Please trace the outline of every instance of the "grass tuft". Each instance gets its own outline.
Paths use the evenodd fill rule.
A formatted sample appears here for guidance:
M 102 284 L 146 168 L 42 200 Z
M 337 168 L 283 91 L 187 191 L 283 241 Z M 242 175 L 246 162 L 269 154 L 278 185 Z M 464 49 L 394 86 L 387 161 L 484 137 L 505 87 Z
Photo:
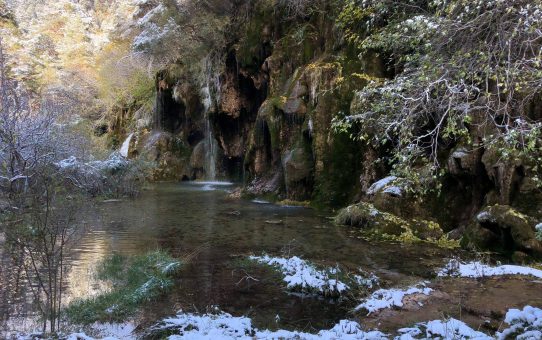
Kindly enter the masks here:
M 174 285 L 174 279 L 182 264 L 164 252 L 156 251 L 147 254 L 129 258 L 116 254 L 109 257 L 100 264 L 97 270 L 97 279 L 109 282 L 113 288 L 109 291 L 92 298 L 78 300 L 67 306 L 64 312 L 66 317 L 70 322 L 78 324 L 90 324 L 96 322 L 121 322 L 136 312 L 138 307 L 161 296 L 169 290 Z

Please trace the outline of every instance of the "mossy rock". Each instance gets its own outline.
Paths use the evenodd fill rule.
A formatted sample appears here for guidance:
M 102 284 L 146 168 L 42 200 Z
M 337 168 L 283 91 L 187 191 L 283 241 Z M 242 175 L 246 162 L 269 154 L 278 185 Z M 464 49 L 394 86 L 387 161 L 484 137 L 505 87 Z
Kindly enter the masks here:
M 521 251 L 536 257 L 542 257 L 542 242 L 536 239 L 536 232 L 535 230 L 536 220 L 531 217 L 521 213 L 509 206 L 505 205 L 495 205 L 485 208 L 474 218 L 467 231 L 464 244 L 470 243 L 481 248 L 493 249 L 507 253 L 512 253 L 516 251 Z
M 191 148 L 179 137 L 170 133 L 162 132 L 157 132 L 142 136 L 138 145 L 138 152 L 144 160 L 154 163 L 155 167 L 153 168 L 149 179 L 152 181 L 171 180 L 179 180 L 191 177 L 190 160 L 192 152 Z
M 357 203 L 341 210 L 335 218 L 337 224 L 359 227 L 375 235 L 381 235 L 387 238 L 399 240 L 417 240 L 434 241 L 436 242 L 442 238 L 444 234 L 438 223 L 431 221 L 414 219 L 410 220 L 406 220 L 390 213 L 380 211 L 371 204 L 366 202 Z

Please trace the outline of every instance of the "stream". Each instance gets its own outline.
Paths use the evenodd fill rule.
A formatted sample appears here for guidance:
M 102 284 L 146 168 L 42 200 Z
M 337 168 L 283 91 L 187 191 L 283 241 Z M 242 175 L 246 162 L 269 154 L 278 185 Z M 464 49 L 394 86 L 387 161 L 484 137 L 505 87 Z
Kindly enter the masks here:
M 228 183 L 203 182 L 199 183 L 161 183 L 148 186 L 137 199 L 104 201 L 85 209 L 79 218 L 87 230 L 70 257 L 71 270 L 67 280 L 68 290 L 64 302 L 97 294 L 104 289 L 93 277 L 97 264 L 111 254 L 136 255 L 159 249 L 164 250 L 184 262 L 174 288 L 166 297 L 144 307 L 136 317 L 136 323 L 144 328 L 179 311 L 202 313 L 218 308 L 233 315 L 250 317 L 259 329 L 284 329 L 310 331 L 330 328 L 340 320 L 353 317 L 353 302 L 340 302 L 298 295 L 288 294 L 283 285 L 269 279 L 269 269 L 247 273 L 237 263 L 248 255 L 299 256 L 320 265 L 331 266 L 339 265 L 342 270 L 362 270 L 377 275 L 386 287 L 405 286 L 435 278 L 435 269 L 443 267 L 452 256 L 469 256 L 460 251 L 443 249 L 424 243 L 412 243 L 370 242 L 363 240 L 354 228 L 333 225 L 328 216 L 307 208 L 280 206 L 257 200 L 252 201 L 229 198 L 229 193 L 236 187 Z M 396 322 L 399 326 L 406 316 L 398 314 Z M 534 295 L 540 287 L 535 284 L 531 288 Z M 373 320 L 374 326 L 379 326 L 379 320 Z M 456 287 L 462 287 L 463 282 L 458 282 Z M 476 287 L 465 288 L 474 292 Z M 255 280 L 246 280 L 248 275 Z M 414 313 L 412 321 L 418 317 Z
M 205 312 L 213 305 L 234 315 L 247 315 L 261 328 L 318 329 L 331 326 L 348 314 L 350 306 L 317 299 L 294 296 L 285 293 L 283 287 L 273 284 L 238 282 L 247 274 L 236 268 L 235 261 L 248 255 L 266 253 L 276 256 L 298 256 L 320 264 L 337 265 L 347 269 L 361 268 L 397 284 L 416 281 L 434 276 L 434 269 L 443 265 L 450 252 L 431 246 L 418 244 L 410 245 L 371 243 L 362 240 L 349 228 L 332 224 L 327 215 L 321 215 L 309 208 L 286 207 L 254 201 L 231 199 L 227 194 L 235 187 L 220 182 L 166 183 L 153 185 L 136 200 L 102 203 L 90 213 L 86 222 L 90 229 L 76 249 L 70 279 L 69 299 L 83 297 L 96 292 L 96 284 L 92 278 L 93 268 L 109 254 L 136 255 L 161 248 L 180 258 L 192 254 L 190 261 L 183 266 L 178 284 L 166 300 L 154 304 L 143 311 L 143 323 L 153 321 L 178 311 Z

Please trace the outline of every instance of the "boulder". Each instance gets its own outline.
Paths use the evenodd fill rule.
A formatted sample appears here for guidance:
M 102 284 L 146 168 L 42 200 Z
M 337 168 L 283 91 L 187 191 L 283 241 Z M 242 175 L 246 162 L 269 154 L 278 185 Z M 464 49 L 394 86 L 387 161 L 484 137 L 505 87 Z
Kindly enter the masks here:
M 466 174 L 474 176 L 477 172 L 477 168 L 480 162 L 480 157 L 479 152 L 470 151 L 465 148 L 459 147 L 452 152 L 449 157 L 447 163 L 448 169 L 451 175 L 459 175 Z
M 282 161 L 286 191 L 289 199 L 302 200 L 310 198 L 310 186 L 311 188 L 314 167 L 314 163 L 310 149 L 300 147 L 287 151 L 283 154 Z
M 372 203 L 362 202 L 357 204 L 349 206 L 341 210 L 335 218 L 337 224 L 359 227 L 377 235 L 389 236 L 393 239 L 427 240 L 432 241 L 436 241 L 442 238 L 444 234 L 438 223 L 431 221 L 416 219 L 407 220 L 392 214 L 378 210 Z
M 536 221 L 532 218 L 519 212 L 510 206 L 504 205 L 495 205 L 485 208 L 480 211 L 474 219 L 467 231 L 467 237 L 469 241 L 482 248 L 496 249 L 511 252 L 515 252 L 520 251 L 535 256 L 542 256 L 542 243 L 536 237 Z
M 143 159 L 154 163 L 155 165 L 151 172 L 150 180 L 178 180 L 191 178 L 191 173 L 189 163 L 190 151 L 189 147 L 185 144 L 181 138 L 171 133 L 163 132 L 154 132 L 156 133 L 146 135 L 142 140 L 139 151 Z
M 202 141 L 196 145 L 193 150 L 190 159 L 190 166 L 194 169 L 204 169 L 205 165 L 206 157 L 206 141 Z

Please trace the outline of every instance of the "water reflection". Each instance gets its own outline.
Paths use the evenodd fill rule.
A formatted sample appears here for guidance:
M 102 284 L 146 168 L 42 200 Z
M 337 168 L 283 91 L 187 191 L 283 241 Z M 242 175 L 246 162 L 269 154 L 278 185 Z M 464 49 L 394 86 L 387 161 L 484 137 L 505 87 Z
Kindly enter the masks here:
M 218 305 L 225 311 L 237 315 L 252 316 L 257 327 L 266 328 L 279 327 L 305 329 L 312 327 L 327 328 L 345 316 L 349 306 L 313 299 L 304 299 L 286 294 L 280 286 L 265 282 L 266 271 L 250 273 L 262 279 L 259 283 L 249 286 L 237 284 L 242 276 L 236 269 L 234 260 L 240 255 L 267 253 L 277 255 L 284 253 L 331 265 L 339 263 L 346 269 L 362 268 L 391 281 L 415 280 L 433 275 L 432 268 L 443 264 L 446 251 L 423 245 L 405 245 L 371 244 L 357 238 L 350 228 L 335 226 L 328 219 L 309 209 L 283 207 L 228 198 L 228 190 L 233 189 L 231 183 L 203 182 L 204 183 L 160 184 L 153 185 L 134 201 L 109 201 L 90 208 L 79 217 L 90 227 L 69 260 L 73 266 L 68 279 L 69 291 L 66 301 L 95 294 L 106 288 L 98 285 L 92 275 L 97 264 L 109 254 L 135 255 L 158 249 L 165 249 L 178 258 L 191 258 L 185 265 L 175 289 L 168 297 L 145 308 L 140 321 L 150 323 L 181 308 L 187 311 L 204 312 L 209 306 Z M 280 315 L 280 322 L 276 323 L 276 315 Z

